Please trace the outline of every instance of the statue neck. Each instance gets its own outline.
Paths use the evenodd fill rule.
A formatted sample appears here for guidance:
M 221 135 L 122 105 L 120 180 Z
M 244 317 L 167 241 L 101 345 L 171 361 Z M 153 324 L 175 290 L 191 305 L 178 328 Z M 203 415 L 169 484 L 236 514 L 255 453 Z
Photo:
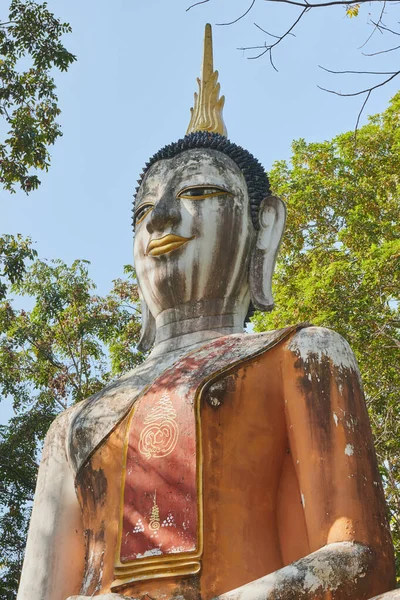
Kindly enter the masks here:
M 225 299 L 214 299 L 212 300 L 202 300 L 195 302 L 189 302 L 161 312 L 156 318 L 156 331 L 155 346 L 151 353 L 151 358 L 169 352 L 202 344 L 215 338 L 235 333 L 243 332 L 244 319 L 247 311 L 248 301 L 239 304 Z

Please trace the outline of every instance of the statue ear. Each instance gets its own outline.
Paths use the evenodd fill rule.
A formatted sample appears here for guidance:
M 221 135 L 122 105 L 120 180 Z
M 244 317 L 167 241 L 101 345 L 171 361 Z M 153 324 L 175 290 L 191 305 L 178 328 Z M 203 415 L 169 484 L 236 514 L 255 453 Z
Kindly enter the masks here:
M 252 303 L 257 310 L 266 311 L 272 310 L 274 304 L 272 294 L 272 277 L 280 244 L 284 230 L 286 218 L 286 206 L 280 198 L 273 196 L 269 196 L 261 202 L 258 216 L 260 228 L 257 235 L 251 257 L 249 279 Z
M 138 343 L 138 347 L 139 351 L 144 352 L 149 351 L 154 344 L 156 332 L 156 327 L 155 320 L 147 305 L 141 292 L 140 286 L 138 286 L 139 296 L 141 303 L 141 334 L 140 339 Z

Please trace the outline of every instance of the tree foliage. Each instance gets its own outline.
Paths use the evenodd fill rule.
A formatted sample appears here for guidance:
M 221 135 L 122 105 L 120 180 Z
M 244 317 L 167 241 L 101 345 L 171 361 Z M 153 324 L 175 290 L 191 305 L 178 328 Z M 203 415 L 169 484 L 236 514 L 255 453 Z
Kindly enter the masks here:
M 11 400 L 15 413 L 7 425 L 0 426 L 0 599 L 5 600 L 15 598 L 21 568 L 41 446 L 49 425 L 59 412 L 99 390 L 112 378 L 132 368 L 142 360 L 142 355 L 136 351 L 140 327 L 138 320 L 138 298 L 133 269 L 126 268 L 127 280 L 115 280 L 111 292 L 104 297 L 95 294 L 94 285 L 88 274 L 88 262 L 76 260 L 70 267 L 60 261 L 46 262 L 36 259 L 23 277 L 13 288 L 19 302 L 26 295 L 34 304 L 31 310 L 18 310 L 10 300 L 0 301 L 0 400 Z
M 19 233 L 17 236 L 7 235 L 0 236 L 0 301 L 5 298 L 7 291 L 7 283 L 15 284 L 21 282 L 26 268 L 26 261 L 33 260 L 37 253 L 33 247 L 30 238 L 23 238 Z
M 303 140 L 294 142 L 291 165 L 284 161 L 276 163 L 270 175 L 274 193 L 286 200 L 288 211 L 288 222 L 274 283 L 276 308 L 271 314 L 257 314 L 254 320 L 257 331 L 305 321 L 335 329 L 349 341 L 358 359 L 362 376 L 389 508 L 392 532 L 400 569 L 400 318 L 399 295 L 400 273 L 400 92 L 384 113 L 373 117 L 356 133 L 346 133 L 324 143 L 307 143 Z
M 4 17 L 0 23 L 0 116 L 9 128 L 6 139 L 0 145 L 0 182 L 7 191 L 14 192 L 17 184 L 27 193 L 36 188 L 41 183 L 32 170 L 47 170 L 50 162 L 49 148 L 62 133 L 56 119 L 60 113 L 54 80 L 51 74 L 54 68 L 65 72 L 77 58 L 63 46 L 62 35 L 71 31 L 69 24 L 60 22 L 48 9 L 46 3 L 38 3 L 31 0 L 11 0 L 8 17 Z

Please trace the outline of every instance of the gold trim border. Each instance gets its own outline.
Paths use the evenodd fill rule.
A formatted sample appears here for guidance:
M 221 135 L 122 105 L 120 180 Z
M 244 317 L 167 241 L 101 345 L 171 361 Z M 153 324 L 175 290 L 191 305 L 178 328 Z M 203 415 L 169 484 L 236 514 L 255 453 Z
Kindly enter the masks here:
M 185 562 L 176 568 L 172 565 L 166 564 L 159 571 L 155 572 L 153 567 L 149 567 L 145 570 L 136 573 L 135 577 L 128 576 L 117 578 L 113 581 L 111 589 L 114 593 L 120 591 L 126 586 L 139 581 L 151 580 L 165 578 L 192 575 L 199 573 L 201 569 L 201 564 L 199 560 L 195 562 Z

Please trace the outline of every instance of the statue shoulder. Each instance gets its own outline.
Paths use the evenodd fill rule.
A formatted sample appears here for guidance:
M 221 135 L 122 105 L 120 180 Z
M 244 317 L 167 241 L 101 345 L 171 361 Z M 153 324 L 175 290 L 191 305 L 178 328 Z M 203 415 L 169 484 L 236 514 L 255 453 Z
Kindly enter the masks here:
M 239 334 L 244 355 L 246 352 L 249 356 L 253 353 L 255 355 L 265 352 L 277 346 L 281 348 L 287 348 L 290 344 L 292 340 L 302 339 L 298 335 L 309 329 L 319 329 L 306 322 L 297 324 L 278 329 L 248 334 L 248 333 Z M 229 337 L 238 337 L 238 333 Z
M 76 473 L 99 444 L 125 415 L 142 388 L 140 380 L 130 373 L 110 383 L 101 390 L 76 405 L 74 410 L 71 414 L 67 442 L 68 453 L 72 469 Z
M 55 437 L 65 437 L 68 431 L 71 421 L 72 416 L 81 402 L 66 409 L 57 415 L 51 424 L 46 435 L 46 440 Z
M 162 360 L 145 362 L 108 384 L 101 390 L 75 406 L 75 410 L 71 413 L 67 444 L 69 458 L 73 473 L 77 473 L 92 453 L 114 428 L 126 415 L 143 390 L 155 379 L 165 366 Z
M 126 413 L 132 401 L 139 390 L 133 385 L 126 384 L 127 376 L 121 378 L 108 384 L 100 391 L 77 403 L 58 414 L 51 424 L 45 438 L 42 459 L 44 463 L 50 455 L 55 452 L 63 454 L 75 474 L 82 463 L 98 443 Z
M 286 345 L 288 350 L 299 360 L 304 369 L 318 363 L 330 362 L 332 366 L 341 371 L 348 370 L 354 371 L 358 373 L 358 365 L 354 354 L 349 344 L 345 338 L 335 331 L 328 328 L 315 326 L 311 326 L 299 329 L 291 336 Z
M 77 409 L 78 405 L 74 405 L 59 413 L 52 422 L 46 434 L 42 455 L 42 462 L 45 462 L 47 457 L 54 452 L 55 448 L 56 447 L 68 456 L 67 443 L 72 419 L 74 413 Z

